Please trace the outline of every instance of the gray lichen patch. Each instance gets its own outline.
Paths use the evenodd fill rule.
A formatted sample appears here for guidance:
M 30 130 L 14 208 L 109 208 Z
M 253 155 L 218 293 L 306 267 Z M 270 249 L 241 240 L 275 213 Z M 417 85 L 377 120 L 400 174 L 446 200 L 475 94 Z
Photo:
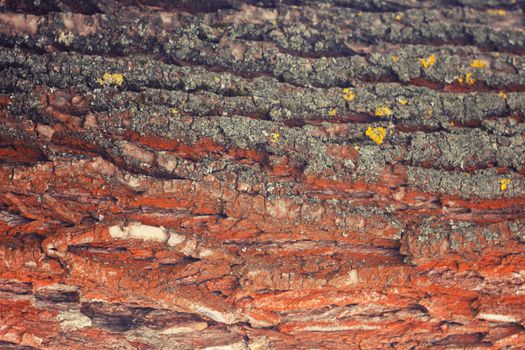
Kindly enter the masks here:
M 510 50 L 524 48 L 523 32 L 509 28 L 490 33 L 486 23 L 465 24 L 460 26 L 447 24 L 449 17 L 456 18 L 458 14 L 450 9 L 438 10 L 412 10 L 398 21 L 394 14 L 381 16 L 377 13 L 368 13 L 358 16 L 355 11 L 341 8 L 336 10 L 326 6 L 302 7 L 302 21 L 313 20 L 309 26 L 293 20 L 298 14 L 296 9 L 282 4 L 278 28 L 269 20 L 259 25 L 230 23 L 222 17 L 211 19 L 201 16 L 179 15 L 180 25 L 160 30 L 156 24 L 163 20 L 150 15 L 149 20 L 134 20 L 136 13 L 109 13 L 71 19 L 64 14 L 53 14 L 39 29 L 39 35 L 27 37 L 16 33 L 5 34 L 5 40 L 12 44 L 23 40 L 26 46 L 47 50 L 57 44 L 84 54 L 95 55 L 117 54 L 121 56 L 139 53 L 143 56 L 160 56 L 166 61 L 175 60 L 192 62 L 208 67 L 215 66 L 244 76 L 257 75 L 270 75 L 279 80 L 301 86 L 338 87 L 353 85 L 356 80 L 385 80 L 407 82 L 412 79 L 422 78 L 448 84 L 467 71 L 475 74 L 475 78 L 493 87 L 511 84 L 523 85 L 523 75 L 510 73 L 511 69 L 523 71 L 523 59 L 519 56 L 503 54 L 498 57 L 485 54 L 476 47 L 463 47 L 455 45 L 458 40 L 467 43 L 474 37 L 474 44 L 483 47 L 502 47 Z M 436 64 L 429 69 L 421 69 L 419 60 L 432 54 L 436 56 Z M 469 62 L 480 57 L 491 63 L 487 69 L 472 69 Z M 160 81 L 169 76 L 158 74 L 160 70 L 150 66 L 147 73 Z M 443 44 L 438 47 L 434 45 L 408 45 L 398 48 L 396 44 L 419 44 L 434 40 Z M 366 47 L 357 54 L 352 46 L 362 46 Z M 81 33 L 71 33 L 82 27 L 90 29 Z M 67 22 L 78 22 L 79 26 L 63 25 Z M 322 25 L 318 25 L 319 17 L 325 18 Z
M 400 85 L 396 83 L 363 84 L 359 87 L 351 88 L 355 96 L 351 101 L 344 100 L 343 88 L 304 88 L 287 85 L 267 77 L 248 79 L 226 73 L 211 73 L 201 67 L 180 67 L 156 62 L 148 58 L 122 59 L 103 59 L 97 56 L 66 55 L 61 53 L 54 54 L 54 66 L 60 70 L 56 73 L 48 74 L 48 67 L 42 56 L 28 54 L 19 50 L 2 54 L 0 49 L 0 63 L 11 67 L 10 74 L 2 84 L 7 88 L 31 92 L 33 82 L 52 87 L 63 88 L 72 84 L 89 97 L 91 107 L 96 110 L 129 110 L 139 112 L 159 111 L 163 105 L 167 114 L 174 108 L 183 114 L 202 115 L 247 115 L 282 122 L 297 120 L 330 120 L 329 111 L 336 108 L 338 117 L 348 118 L 355 114 L 375 119 L 375 109 L 380 106 L 388 107 L 393 113 L 388 116 L 382 116 L 383 120 L 401 120 L 410 127 L 419 126 L 434 128 L 448 127 L 450 120 L 466 124 L 479 122 L 488 117 L 496 117 L 512 113 L 524 113 L 523 93 L 505 93 L 505 99 L 497 91 L 490 93 L 470 93 L 462 94 L 440 93 L 427 88 Z M 98 81 L 107 73 L 121 74 L 124 80 L 122 86 L 101 86 Z
M 525 195 L 525 181 L 521 175 L 514 173 L 507 175 L 498 175 L 495 169 L 489 169 L 477 170 L 473 172 L 449 171 L 408 166 L 407 171 L 409 184 L 425 191 L 437 193 L 446 193 L 458 196 L 464 198 L 475 196 L 482 198 L 519 197 Z M 510 182 L 509 186 L 504 190 L 501 189 L 501 184 L 500 179 L 509 178 Z
M 415 132 L 412 136 L 409 148 L 408 159 L 419 165 L 426 162 L 437 168 L 448 168 L 465 169 L 469 167 L 481 167 L 487 164 L 493 164 L 496 166 L 511 167 L 517 169 L 522 169 L 525 165 L 525 160 L 522 155 L 525 154 L 525 137 L 522 135 L 510 137 L 495 136 L 487 132 L 475 129 L 453 134 L 443 133 L 436 133 L 426 134 L 422 132 Z
M 384 13 L 384 11 L 365 12 L 345 7 L 335 8 L 317 3 L 303 8 L 299 11 L 291 6 L 282 11 L 282 29 L 285 34 L 281 39 L 282 46 L 290 42 L 303 44 L 294 46 L 295 50 L 308 51 L 312 50 L 311 46 L 313 41 L 324 34 L 330 32 L 331 36 L 325 36 L 322 47 L 326 50 L 337 50 L 337 44 L 341 45 L 344 40 L 371 43 L 382 41 L 394 43 L 413 43 L 426 42 L 449 43 L 458 42 L 466 44 L 473 41 L 476 45 L 483 46 L 493 45 L 503 48 L 514 48 L 523 46 L 523 34 L 515 28 L 501 28 L 496 32 L 490 30 L 491 26 L 501 22 L 501 16 L 493 15 L 482 10 L 468 9 L 460 11 L 444 6 L 439 6 L 434 9 L 410 9 L 401 13 Z M 297 20 L 301 15 L 301 22 L 310 24 L 307 30 L 298 31 L 294 25 Z M 523 14 L 519 11 L 514 15 L 523 19 Z M 285 40 L 295 34 L 295 41 Z M 322 25 L 312 26 L 321 21 Z M 367 6 L 360 3 L 357 7 Z
M 359 159 L 357 166 L 356 175 L 362 178 L 367 182 L 375 182 L 379 181 L 381 174 L 389 164 L 393 164 L 397 160 L 402 159 L 405 152 L 401 148 L 389 147 L 382 147 L 375 145 L 364 145 L 359 147 Z

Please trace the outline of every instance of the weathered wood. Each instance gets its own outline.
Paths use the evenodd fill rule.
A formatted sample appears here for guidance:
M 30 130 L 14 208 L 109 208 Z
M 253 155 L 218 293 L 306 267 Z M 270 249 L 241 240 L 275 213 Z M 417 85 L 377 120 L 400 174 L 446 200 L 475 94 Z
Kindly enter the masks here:
M 221 1 L 0 0 L 0 349 L 446 349 L 469 348 L 518 349 L 525 347 L 525 40 L 523 2 L 512 0 L 469 1 L 347 0 Z

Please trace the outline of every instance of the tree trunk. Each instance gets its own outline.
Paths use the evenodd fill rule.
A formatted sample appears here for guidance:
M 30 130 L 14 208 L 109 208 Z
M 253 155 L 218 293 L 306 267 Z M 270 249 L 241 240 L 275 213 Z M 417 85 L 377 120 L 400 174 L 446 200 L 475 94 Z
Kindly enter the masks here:
M 2 349 L 439 349 L 525 349 L 525 40 L 524 7 L 522 0 L 474 1 L 238 0 L 81 0 L 2 0 L 0 15 L 0 345 Z

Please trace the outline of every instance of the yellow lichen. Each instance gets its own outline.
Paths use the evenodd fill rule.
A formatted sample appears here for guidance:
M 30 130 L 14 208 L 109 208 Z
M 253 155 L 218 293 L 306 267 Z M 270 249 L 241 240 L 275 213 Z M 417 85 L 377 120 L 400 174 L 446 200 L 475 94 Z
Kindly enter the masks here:
M 502 91 L 500 91 L 498 95 L 500 97 L 505 100 L 507 100 L 508 96 L 508 94 L 506 92 Z
M 485 68 L 487 65 L 486 61 L 477 59 L 471 61 L 470 66 L 474 68 Z
M 489 15 L 507 16 L 505 15 L 507 14 L 506 10 L 502 9 L 490 9 L 486 11 Z
M 395 63 L 399 61 L 399 57 L 395 55 L 392 55 L 391 58 L 392 62 Z
M 433 54 L 432 54 L 426 58 L 419 58 L 419 62 L 421 66 L 425 69 L 427 69 L 436 63 L 436 56 Z
M 345 99 L 347 101 L 351 101 L 355 99 L 356 95 L 350 88 L 344 88 L 343 91 L 343 99 Z
M 277 143 L 279 141 L 280 135 L 279 133 L 275 132 L 270 134 L 270 142 L 275 143 Z
M 335 117 L 337 113 L 337 108 L 334 108 L 328 111 L 328 115 L 331 117 Z
M 465 81 L 468 85 L 472 85 L 476 83 L 476 78 L 475 80 L 472 76 L 472 73 L 467 73 L 465 76 Z
M 109 86 L 110 85 L 115 85 L 120 86 L 124 83 L 124 78 L 123 74 L 117 73 L 112 73 L 114 74 L 108 73 L 104 73 L 103 77 L 96 80 L 101 85 Z
M 510 183 L 511 183 L 511 179 L 507 178 L 504 178 L 499 180 L 500 184 L 500 187 L 501 191 L 505 191 Z
M 58 42 L 68 46 L 73 42 L 74 36 L 71 32 L 66 32 L 68 33 L 62 32 L 60 32 L 57 41 L 58 39 Z
M 473 85 L 476 83 L 476 78 L 475 80 L 472 76 L 472 73 L 466 73 L 464 76 L 462 75 L 457 78 L 458 83 L 462 84 Z
M 382 144 L 383 141 L 386 135 L 386 128 L 382 127 L 377 127 L 373 128 L 369 126 L 366 131 L 365 134 L 377 144 Z
M 398 97 L 398 101 L 402 106 L 403 104 L 403 106 L 408 104 L 408 100 L 407 99 L 399 98 Z
M 375 110 L 375 116 L 382 117 L 386 116 L 390 116 L 392 113 L 391 109 L 387 106 L 377 106 Z

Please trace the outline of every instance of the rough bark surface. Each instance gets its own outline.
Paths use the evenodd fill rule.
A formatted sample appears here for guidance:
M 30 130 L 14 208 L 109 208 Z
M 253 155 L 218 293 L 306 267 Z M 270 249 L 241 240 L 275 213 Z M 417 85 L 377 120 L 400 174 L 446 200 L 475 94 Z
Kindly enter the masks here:
M 0 349 L 9 349 L 453 349 L 525 349 L 525 32 L 523 2 L 512 0 L 413 1 L 409 0 L 286 0 L 276 1 L 148 0 L 0 0 Z

